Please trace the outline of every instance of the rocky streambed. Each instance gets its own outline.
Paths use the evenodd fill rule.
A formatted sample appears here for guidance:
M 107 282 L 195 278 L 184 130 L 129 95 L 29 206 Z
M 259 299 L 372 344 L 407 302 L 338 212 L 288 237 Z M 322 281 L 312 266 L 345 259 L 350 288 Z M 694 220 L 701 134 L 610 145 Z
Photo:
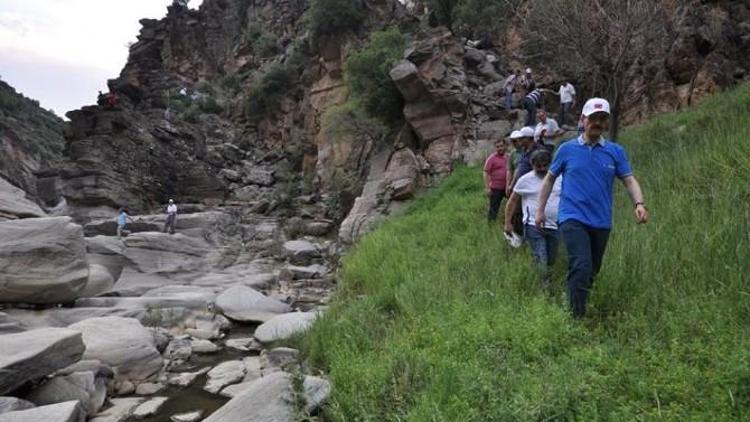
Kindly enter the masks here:
M 291 421 L 316 412 L 332 388 L 320 374 L 308 374 L 300 363 L 297 350 L 279 346 L 287 339 L 306 330 L 323 311 L 336 283 L 331 271 L 337 263 L 338 244 L 326 237 L 334 228 L 333 222 L 311 217 L 288 220 L 257 215 L 242 206 L 223 206 L 178 216 L 176 235 L 161 233 L 162 215 L 134 216 L 130 234 L 118 240 L 112 220 L 93 221 L 80 226 L 67 217 L 27 218 L 0 222 L 0 391 L 0 422 L 27 421 L 89 421 L 104 422 L 146 421 Z

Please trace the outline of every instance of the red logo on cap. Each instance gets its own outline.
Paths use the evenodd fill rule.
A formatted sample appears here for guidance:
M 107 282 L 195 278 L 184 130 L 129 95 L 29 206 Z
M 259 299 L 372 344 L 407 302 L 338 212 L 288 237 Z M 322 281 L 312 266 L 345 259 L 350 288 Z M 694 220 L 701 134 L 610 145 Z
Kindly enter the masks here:
M 599 103 L 596 103 L 594 106 L 595 109 L 601 109 L 603 108 L 603 104 Z

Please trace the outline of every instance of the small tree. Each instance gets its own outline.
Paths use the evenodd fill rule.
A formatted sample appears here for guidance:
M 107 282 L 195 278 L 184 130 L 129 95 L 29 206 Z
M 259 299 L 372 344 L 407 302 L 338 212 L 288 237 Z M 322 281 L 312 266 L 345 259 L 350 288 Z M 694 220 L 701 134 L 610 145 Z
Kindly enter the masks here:
M 657 57 L 664 51 L 666 36 L 665 24 L 666 20 L 665 10 L 662 2 L 651 0 L 530 0 L 529 9 L 525 24 L 526 30 L 524 49 L 531 61 L 577 79 L 585 80 L 591 93 L 605 97 L 610 101 L 612 108 L 611 135 L 616 138 L 619 128 L 619 118 L 626 90 L 632 81 L 632 67 L 645 57 Z
M 345 75 L 351 91 L 354 98 L 361 103 L 365 111 L 370 115 L 378 118 L 390 126 L 401 118 L 403 106 L 403 100 L 400 93 L 391 79 L 389 73 L 394 64 L 402 58 L 406 45 L 406 39 L 396 27 L 392 27 L 385 30 L 373 33 L 369 43 L 358 51 L 351 54 L 347 59 L 345 65 Z
M 314 37 L 325 35 L 333 35 L 351 29 L 357 29 L 364 20 L 366 16 L 366 11 L 362 0 L 312 0 L 312 2 L 306 16 L 308 26 Z

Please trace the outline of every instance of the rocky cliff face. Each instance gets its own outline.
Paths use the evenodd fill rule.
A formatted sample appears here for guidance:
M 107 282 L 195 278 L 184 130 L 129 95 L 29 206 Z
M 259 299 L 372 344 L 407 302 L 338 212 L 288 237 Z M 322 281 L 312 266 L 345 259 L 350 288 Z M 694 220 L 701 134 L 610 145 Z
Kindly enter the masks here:
M 38 102 L 27 98 L 17 92 L 11 86 L 0 80 L 0 177 L 23 190 L 32 197 L 37 197 L 37 185 L 35 172 L 45 163 L 53 162 L 60 159 L 64 143 L 63 132 L 65 123 L 51 112 L 41 109 Z
M 206 0 L 197 11 L 171 5 L 165 19 L 141 21 L 143 28 L 119 77 L 108 82 L 112 91 L 118 95 L 117 104 L 89 106 L 70 113 L 71 122 L 65 151 L 66 162 L 45 173 L 45 200 L 52 204 L 58 191 L 66 198 L 70 213 L 81 219 L 111 216 L 114 208 L 125 205 L 138 211 L 149 209 L 174 196 L 181 202 L 217 203 L 237 200 L 262 212 L 282 214 L 292 198 L 335 198 L 326 216 L 339 221 L 352 209 L 339 234 L 345 240 L 354 240 L 377 216 L 389 214 L 421 186 L 450 171 L 455 162 L 481 160 L 492 140 L 519 126 L 524 113 L 500 107 L 501 80 L 516 59 L 512 49 L 479 50 L 465 47 L 463 41 L 443 28 L 430 28 L 425 16 L 413 16 L 395 0 L 362 0 L 368 16 L 359 30 L 312 38 L 302 18 L 310 3 L 306 0 L 254 1 Z M 668 54 L 662 58 L 647 58 L 633 65 L 632 86 L 625 101 L 625 121 L 636 121 L 655 112 L 678 109 L 745 77 L 750 64 L 742 53 L 750 40 L 747 5 L 731 2 L 712 2 L 691 7 L 675 5 L 669 26 Z M 362 45 L 371 31 L 395 24 L 413 35 L 411 44 L 390 75 L 405 101 L 402 127 L 384 140 L 354 132 L 339 140 L 322 129 L 322 116 L 333 107 L 343 105 L 349 96 L 343 68 L 347 56 Z M 342 174 L 356 180 L 343 191 L 339 180 Z M 540 79 L 556 83 L 554 73 L 540 75 Z

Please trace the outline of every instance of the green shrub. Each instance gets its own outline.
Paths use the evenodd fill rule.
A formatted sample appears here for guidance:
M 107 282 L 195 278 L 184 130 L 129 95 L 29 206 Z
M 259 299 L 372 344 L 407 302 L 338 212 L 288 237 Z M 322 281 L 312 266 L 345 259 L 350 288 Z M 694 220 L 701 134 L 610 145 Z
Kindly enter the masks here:
M 248 92 L 248 98 L 246 103 L 245 112 L 247 118 L 252 121 L 256 121 L 264 115 L 277 109 L 281 100 L 295 85 L 294 75 L 290 69 L 278 64 L 274 64 L 252 84 Z
M 306 15 L 306 22 L 314 38 L 324 35 L 332 35 L 359 28 L 366 16 L 366 12 L 362 0 L 312 0 L 311 5 Z
M 403 34 L 394 26 L 384 30 L 373 33 L 370 40 L 362 49 L 349 55 L 345 63 L 345 75 L 353 97 L 362 104 L 365 111 L 371 115 L 380 119 L 387 124 L 391 125 L 401 119 L 403 106 L 403 100 L 400 93 L 390 77 L 389 72 L 402 57 L 407 41 Z
M 266 58 L 275 55 L 279 52 L 277 36 L 271 32 L 265 30 L 259 22 L 253 22 L 248 27 L 246 34 L 246 39 L 252 47 L 256 55 L 262 58 Z
M 210 96 L 206 96 L 199 101 L 199 108 L 201 112 L 212 114 L 221 114 L 224 110 L 222 106 L 218 103 L 216 99 Z

